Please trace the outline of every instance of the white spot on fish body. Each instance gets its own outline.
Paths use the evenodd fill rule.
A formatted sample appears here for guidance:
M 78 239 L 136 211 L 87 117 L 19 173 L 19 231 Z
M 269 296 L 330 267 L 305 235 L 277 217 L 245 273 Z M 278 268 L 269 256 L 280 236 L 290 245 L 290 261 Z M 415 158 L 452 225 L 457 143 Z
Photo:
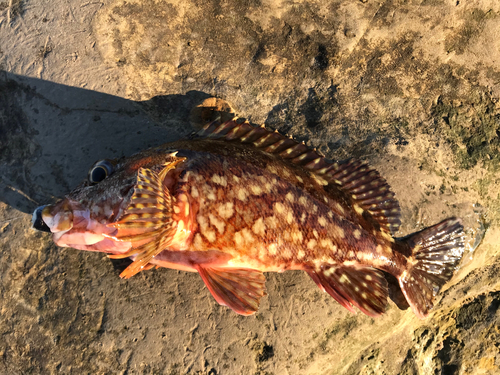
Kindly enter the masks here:
M 265 231 L 266 227 L 264 221 L 262 217 L 261 217 L 257 219 L 252 227 L 252 231 L 256 234 L 261 236 L 265 235 Z
M 307 246 L 308 249 L 313 250 L 315 249 L 317 245 L 317 241 L 314 239 L 312 239 L 308 241 Z
M 261 195 L 262 193 L 262 188 L 260 186 L 256 185 L 252 185 L 251 184 L 250 189 L 253 195 Z
M 340 238 L 344 238 L 345 236 L 344 230 L 340 227 L 336 225 L 334 225 L 333 228 L 333 232 Z
M 199 226 L 202 232 L 208 228 L 208 221 L 206 217 L 200 214 L 198 215 L 197 216 L 197 221 Z
M 225 222 L 219 219 L 214 215 L 210 213 L 209 216 L 210 224 L 216 228 L 221 236 L 224 232 L 225 226 L 226 225 Z
M 303 235 L 301 231 L 294 231 L 291 236 L 293 241 L 301 243 L 303 239 Z
M 234 210 L 234 206 L 233 202 L 228 202 L 220 205 L 219 205 L 218 209 L 218 213 L 221 218 L 224 219 L 228 219 L 233 216 Z
M 247 228 L 243 228 L 241 232 L 243 236 L 243 237 L 247 244 L 249 244 L 253 243 L 255 239 L 251 233 L 251 231 Z
M 329 250 L 334 253 L 338 250 L 337 249 L 336 247 L 330 239 L 324 239 L 320 240 L 320 245 L 325 249 Z
M 281 214 L 285 212 L 285 207 L 282 203 L 278 202 L 274 204 L 274 211 L 278 213 L 279 214 Z
M 194 236 L 193 244 L 196 249 L 201 249 L 203 246 L 203 241 L 200 234 L 198 233 Z
M 273 244 L 268 245 L 268 250 L 270 255 L 274 255 L 273 256 L 277 254 L 277 245 L 275 243 L 271 243 Z
M 234 240 L 236 247 L 242 247 L 244 240 L 242 234 L 240 232 L 236 232 L 234 235 Z
M 212 187 L 205 183 L 202 189 L 207 198 L 207 199 L 211 200 L 215 200 L 216 198 L 214 191 Z
M 214 242 L 216 239 L 216 232 L 210 229 L 204 231 L 203 234 L 207 239 L 210 242 Z
M 327 223 L 325 218 L 323 216 L 319 216 L 321 217 L 318 217 L 318 223 L 323 227 L 325 227 Z
M 237 192 L 237 198 L 242 201 L 246 201 L 248 193 L 246 189 L 241 187 L 240 187 Z
M 266 224 L 269 228 L 274 229 L 278 228 L 278 221 L 276 217 L 274 216 L 270 216 L 265 219 Z
M 220 176 L 216 174 L 214 174 L 211 179 L 214 183 L 218 184 L 225 187 L 226 185 L 227 187 L 227 181 L 225 177 L 224 176 Z
M 273 165 L 269 165 L 266 167 L 271 173 L 276 174 L 277 174 L 277 170 Z
M 197 198 L 199 197 L 199 193 L 197 187 L 193 185 L 191 188 L 191 195 L 193 198 Z

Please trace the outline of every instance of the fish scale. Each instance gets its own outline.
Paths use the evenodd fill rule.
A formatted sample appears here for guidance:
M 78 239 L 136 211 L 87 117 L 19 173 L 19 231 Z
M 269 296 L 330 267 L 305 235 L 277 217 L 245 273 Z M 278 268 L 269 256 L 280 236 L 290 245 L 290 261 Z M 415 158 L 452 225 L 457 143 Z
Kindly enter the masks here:
M 216 301 L 243 315 L 254 314 L 266 292 L 264 272 L 299 270 L 306 271 L 319 287 L 352 312 L 357 308 L 367 315 L 378 316 L 387 308 L 388 289 L 385 272 L 398 279 L 400 290 L 417 316 L 424 319 L 429 313 L 436 295 L 458 265 L 464 250 L 462 225 L 459 219 L 450 218 L 405 238 L 398 239 L 392 236 L 400 227 L 400 206 L 388 184 L 377 172 L 358 160 L 333 162 L 306 146 L 278 133 L 235 119 L 224 123 L 214 122 L 204 127 L 195 138 L 163 145 L 120 160 L 98 162 L 91 168 L 101 168 L 98 173 L 89 172 L 89 176 L 102 176 L 102 181 L 85 181 L 58 203 L 38 208 L 33 215 L 34 228 L 53 231 L 56 244 L 84 250 L 102 251 L 115 258 L 130 257 L 132 262 L 120 275 L 127 278 L 155 266 L 198 272 Z
M 244 172 L 238 168 L 241 164 L 237 159 L 226 162 L 225 171 L 210 167 L 222 165 L 222 160 L 213 156 L 209 162 L 203 156 L 187 165 L 189 178 L 181 180 L 178 194 L 185 194 L 192 200 L 197 199 L 200 206 L 197 215 L 197 225 L 190 229 L 194 234 L 193 250 L 202 251 L 215 249 L 230 252 L 235 258 L 232 263 L 247 261 L 250 257 L 262 271 L 271 271 L 291 269 L 302 269 L 309 258 L 309 267 L 314 267 L 312 260 L 316 255 L 332 264 L 349 260 L 355 260 L 355 247 L 345 242 L 344 237 L 351 238 L 356 230 L 367 235 L 363 229 L 356 226 L 348 229 L 349 222 L 342 223 L 334 216 L 329 214 L 334 206 L 330 207 L 324 202 L 320 202 L 290 181 L 292 173 L 285 174 L 289 177 L 282 178 L 271 172 L 255 167 L 247 167 Z M 229 204 L 233 207 L 231 215 L 220 215 L 219 210 Z M 198 193 L 194 199 L 190 193 L 194 186 Z M 283 202 L 276 202 L 276 196 L 285 196 Z M 339 236 L 339 231 L 352 233 Z M 216 204 L 208 196 L 217 197 Z M 315 247 L 307 246 L 312 241 L 316 243 Z M 304 174 L 303 179 L 311 178 Z M 370 242 L 364 245 L 367 249 Z

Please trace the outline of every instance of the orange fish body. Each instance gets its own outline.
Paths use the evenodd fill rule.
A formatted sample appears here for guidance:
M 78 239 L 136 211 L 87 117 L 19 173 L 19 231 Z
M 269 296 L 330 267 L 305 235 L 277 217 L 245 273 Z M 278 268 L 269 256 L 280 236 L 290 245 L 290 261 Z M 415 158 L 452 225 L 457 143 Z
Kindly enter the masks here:
M 217 301 L 244 316 L 257 311 L 261 297 L 266 294 L 264 272 L 303 270 L 325 291 L 350 311 L 355 306 L 371 317 L 385 312 L 389 288 L 383 271 L 397 278 L 402 292 L 415 313 L 422 318 L 427 315 L 440 288 L 451 276 L 463 253 L 462 227 L 459 220 L 452 218 L 404 239 L 396 240 L 390 235 L 399 229 L 400 206 L 386 183 L 377 172 L 358 161 L 331 162 L 305 146 L 274 132 L 245 123 L 230 121 L 222 124 L 216 122 L 206 126 L 196 139 L 174 142 L 141 153 L 123 161 L 103 161 L 92 167 L 87 181 L 57 204 L 36 209 L 33 220 L 35 228 L 48 227 L 58 245 L 107 252 L 113 258 L 131 257 L 133 263 L 120 275 L 127 278 L 143 270 L 156 266 L 198 272 Z

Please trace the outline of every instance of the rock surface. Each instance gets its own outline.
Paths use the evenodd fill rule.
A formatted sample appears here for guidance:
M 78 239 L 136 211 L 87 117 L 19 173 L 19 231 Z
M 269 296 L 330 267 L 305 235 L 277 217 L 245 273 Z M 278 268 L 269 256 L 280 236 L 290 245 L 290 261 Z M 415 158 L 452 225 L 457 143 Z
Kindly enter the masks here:
M 0 373 L 20 373 L 309 374 L 496 374 L 500 372 L 500 235 L 500 3 L 496 0 L 470 1 L 444 0 L 178 1 L 109 0 L 82 2 L 71 0 L 2 0 L 0 10 Z M 118 273 L 104 255 L 54 247 L 49 235 L 30 230 L 31 210 L 73 189 L 95 160 L 128 154 L 187 135 L 197 127 L 195 107 L 202 102 L 218 104 L 210 96 L 228 100 L 237 114 L 289 134 L 337 160 L 352 156 L 368 161 L 390 182 L 403 208 L 401 237 L 454 214 L 463 217 L 467 230 L 468 249 L 460 269 L 438 299 L 433 314 L 423 321 L 391 304 L 385 316 L 377 319 L 348 313 L 301 272 L 267 275 L 268 294 L 257 315 L 242 318 L 216 303 L 197 275 L 164 269 L 144 272 L 127 281 L 119 279 Z

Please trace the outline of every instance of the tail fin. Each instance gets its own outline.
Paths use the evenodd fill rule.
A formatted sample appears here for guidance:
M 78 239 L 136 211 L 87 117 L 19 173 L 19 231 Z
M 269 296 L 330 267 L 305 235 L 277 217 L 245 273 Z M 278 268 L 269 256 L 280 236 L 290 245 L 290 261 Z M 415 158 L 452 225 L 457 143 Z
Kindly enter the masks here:
M 409 304 L 416 315 L 422 319 L 426 317 L 433 306 L 433 299 L 439 292 L 442 286 L 451 278 L 456 267 L 460 261 L 464 251 L 463 227 L 459 218 L 448 218 L 440 223 L 409 236 L 405 242 L 410 248 L 412 252 L 408 259 L 408 267 L 399 278 L 400 286 Z

